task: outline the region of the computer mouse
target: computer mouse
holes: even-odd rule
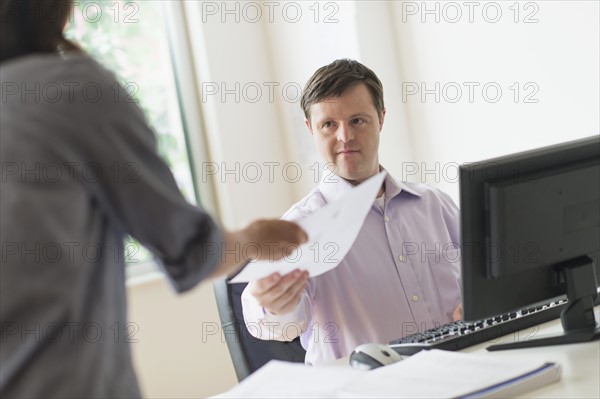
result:
[[[354,368],[368,370],[395,363],[404,359],[404,357],[398,353],[388,345],[373,343],[368,343],[356,347],[350,356],[350,365]]]

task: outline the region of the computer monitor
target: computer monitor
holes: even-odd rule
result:
[[[593,312],[593,302],[598,294],[600,239],[600,135],[592,137],[460,166],[460,180],[463,316],[467,320],[477,320],[525,308],[566,294],[568,303],[561,315],[564,334],[542,342],[526,341],[499,346],[495,349],[558,344],[591,340],[600,336]]]

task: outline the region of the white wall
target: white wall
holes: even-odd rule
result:
[[[198,398],[212,396],[230,389],[237,381],[224,338],[219,327],[220,323],[211,283],[204,283],[188,293],[181,295],[176,295],[163,279],[159,278],[142,283],[128,286],[128,301],[129,321],[135,323],[139,328],[135,336],[138,342],[132,344],[134,363],[144,398]]]
[[[277,83],[273,76],[267,38],[263,24],[257,23],[236,22],[236,15],[225,17],[226,23],[221,22],[221,11],[216,15],[210,14],[211,7],[221,8],[226,3],[206,2],[188,2],[186,6],[192,50],[198,74],[198,85],[206,126],[210,151],[210,163],[201,179],[214,179],[223,223],[230,228],[239,227],[258,217],[276,217],[284,211],[292,199],[281,175],[282,168],[289,156],[284,136],[280,134],[281,128],[278,117],[269,98],[270,83]],[[232,2],[234,6],[241,7],[239,2]],[[269,199],[265,201],[256,201],[260,198]]]
[[[423,24],[420,13],[406,6],[421,6],[422,2],[332,2],[338,9],[325,9],[321,1],[319,19],[314,23],[313,2],[299,2],[304,18],[292,24],[275,12],[273,22],[268,21],[266,11],[258,24],[226,16],[226,22],[203,11],[203,2],[186,2],[191,43],[198,76],[200,97],[203,83],[225,84],[229,88],[254,82],[262,87],[267,82],[302,86],[315,69],[339,57],[357,58],[374,69],[383,81],[388,114],[382,135],[381,162],[398,177],[421,180],[421,175],[409,176],[407,167],[412,161],[431,170],[439,162],[439,172],[424,180],[447,191],[458,201],[458,191],[452,168],[444,170],[443,166],[486,158],[599,133],[599,2],[545,1],[519,3],[519,23],[513,22],[512,2],[498,2],[503,16],[497,24],[485,21],[481,12],[488,2],[479,2],[470,24],[467,9],[463,6],[463,20],[449,24],[441,14],[439,24],[429,15]],[[209,140],[211,161],[232,169],[236,163],[279,162],[273,183],[264,178],[255,183],[245,181],[235,182],[234,175],[217,174],[216,189],[223,222],[230,227],[238,227],[257,217],[277,217],[315,184],[310,165],[317,159],[303,124],[303,116],[292,92],[287,98],[278,91],[271,102],[265,90],[257,103],[242,97],[237,103],[232,96],[207,95],[201,105]],[[130,287],[130,319],[140,325],[140,342],[134,346],[134,356],[144,391],[148,397],[186,397],[212,395],[235,384],[235,377],[225,344],[218,339],[201,342],[202,323],[218,322],[211,286],[205,285],[180,299],[174,296],[161,281]],[[454,104],[447,99],[455,94],[449,91],[436,102],[432,96],[407,95],[405,85],[425,83],[430,90],[438,82],[442,85],[454,82],[463,87],[463,98]],[[281,167],[294,162],[302,166],[303,180],[292,184],[282,178]],[[482,98],[481,86],[493,82],[502,88],[502,96],[495,104]],[[538,103],[524,103],[527,82],[534,83],[540,89],[533,97]],[[473,102],[469,102],[465,82],[479,83]],[[510,88],[517,81],[521,91],[517,103]],[[522,19],[528,15],[540,21],[526,25]],[[337,22],[325,23],[325,17],[333,12]],[[431,9],[438,3],[441,11],[446,3],[426,2]],[[494,18],[493,10],[488,6],[487,19]],[[455,17],[446,5],[448,19]]]
[[[469,22],[468,7],[461,6],[462,18],[455,23],[456,9],[438,2],[439,22],[435,21],[436,14],[424,14],[422,3],[390,2],[395,21],[396,35],[401,56],[402,73],[405,85],[418,85],[419,93],[412,95],[406,93],[406,104],[416,160],[427,163],[427,169],[434,170],[437,161],[440,165],[473,161],[593,135],[599,133],[599,3],[587,1],[540,1],[518,3],[519,15],[516,23],[514,2],[496,2],[502,14],[497,23],[488,22],[496,19],[495,7],[484,1],[473,12],[473,23]],[[449,167],[447,173],[431,174],[428,181],[441,187],[458,199],[458,186],[451,182],[456,175]],[[441,85],[439,103],[431,93],[422,98],[422,83],[431,91],[437,81]],[[455,83],[462,88],[462,97],[454,103],[457,92],[451,89]],[[466,82],[476,85],[471,103]],[[503,92],[496,103],[493,86],[500,87]],[[487,84],[491,84],[487,99],[481,89]],[[515,81],[520,89],[519,98],[515,99]],[[435,2],[430,2],[427,8],[434,11]],[[444,84],[448,91],[444,94]]]

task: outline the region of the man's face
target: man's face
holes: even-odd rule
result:
[[[306,124],[313,137],[320,155],[329,163],[334,165],[336,174],[355,185],[360,183],[379,172],[378,149],[382,125],[385,114],[384,110],[380,121],[367,86],[361,83],[347,89],[340,97],[330,98],[314,104],[310,108],[310,120],[306,120]]]

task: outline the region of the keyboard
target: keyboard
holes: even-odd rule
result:
[[[561,312],[568,302],[565,298],[514,312],[471,322],[458,321],[427,330],[422,332],[409,335],[397,340],[390,342],[390,347],[402,355],[411,355],[426,349],[439,349],[455,351],[481,343],[558,318]]]

